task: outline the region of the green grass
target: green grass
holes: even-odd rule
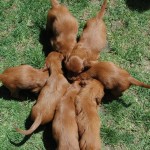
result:
[[[37,68],[43,67],[44,61],[44,55],[42,51],[42,46],[39,41],[40,28],[45,28],[47,12],[50,6],[49,0],[5,0],[0,2],[0,16],[1,14],[0,27],[1,40],[0,49],[0,73],[8,67],[23,64],[29,64]],[[124,0],[109,0],[108,3],[107,11],[104,18],[107,26],[107,32],[109,47],[110,51],[103,51],[101,54],[101,59],[114,62],[127,70],[136,78],[142,81],[150,84],[150,22],[149,18],[150,14],[150,10],[141,12],[129,9]],[[120,101],[115,100],[110,103],[103,103],[101,109],[100,116],[102,124],[101,127],[101,136],[104,150],[149,150],[150,140],[150,90],[134,86],[125,92]],[[32,135],[22,146],[16,146],[11,143],[13,142],[18,143],[22,141],[24,137],[14,131],[13,127],[16,125],[25,129],[26,118],[29,116],[31,108],[34,103],[29,100],[25,101],[18,101],[14,99],[3,98],[1,95],[4,95],[3,90],[0,90],[0,149],[5,150],[9,149],[13,150],[17,149],[22,150],[38,150],[45,149],[43,142],[43,129]],[[69,8],[69,9],[78,20],[80,24],[79,33],[80,34],[86,20],[96,14],[99,10],[102,1],[94,0],[89,1],[85,0],[80,1],[76,0],[62,0]]]

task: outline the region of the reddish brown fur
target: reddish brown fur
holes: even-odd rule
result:
[[[51,74],[42,90],[41,91],[39,95],[38,99],[35,105],[33,106],[31,114],[31,117],[34,122],[30,129],[28,130],[15,129],[19,132],[25,135],[31,134],[34,130],[35,131],[40,124],[44,124],[50,122],[53,118],[56,107],[59,102],[61,98],[65,93],[69,85],[70,85],[66,79],[63,75],[61,69],[61,63],[60,54],[56,52],[51,52],[48,56],[49,60],[50,60],[49,65],[50,63]],[[50,59],[51,57],[53,59]],[[55,59],[56,61],[53,60]]]
[[[80,82],[76,81],[67,89],[67,91],[64,96],[61,100],[57,107],[53,122],[53,133],[54,137],[57,142],[58,148],[58,150],[79,150],[78,133],[78,129],[76,121],[75,109],[74,102],[75,98],[78,93],[80,89],[79,83]]]
[[[109,62],[99,62],[94,65],[87,71],[81,74],[80,74],[79,78],[84,79],[94,78],[98,80],[103,84],[106,89],[110,89],[112,94],[117,97],[121,96],[124,91],[128,89],[131,85],[135,85],[147,88],[150,88],[150,85],[147,85],[142,82],[139,81],[132,77],[127,71],[122,69],[114,64],[115,63]]]
[[[58,60],[60,60],[62,61],[60,62],[62,62],[64,58],[62,54],[57,52],[51,52],[51,54],[50,52],[46,58],[45,63],[45,67],[44,65],[43,71],[45,71],[49,70],[51,73],[51,70],[55,71],[53,70],[57,71],[58,69],[58,67],[60,68],[59,71],[59,73],[63,73],[60,66],[58,66],[57,65],[58,64]],[[54,63],[56,66],[56,69],[54,65]],[[56,56],[58,59],[57,61]]]
[[[22,66],[12,67],[7,69],[1,74],[0,75],[0,79],[5,87],[6,87],[10,90],[11,94],[11,96],[16,97],[14,98],[19,98],[19,90],[29,89],[30,90],[33,92],[38,93],[45,84],[47,79],[48,79],[49,75],[48,71],[44,72],[42,70],[38,69],[36,69],[28,65],[20,65]]]
[[[79,41],[74,48],[69,58],[67,59],[66,60],[66,68],[71,71],[73,72],[80,73],[86,66],[90,66],[90,61],[95,61],[97,60],[99,56],[99,52],[105,47],[106,43],[106,27],[104,22],[102,19],[103,16],[105,11],[106,5],[106,0],[105,0],[100,11],[97,16],[88,20],[86,24],[80,39]]]
[[[78,23],[77,21],[69,11],[66,6],[60,5],[57,0],[51,0],[52,6],[53,7],[49,10],[47,18],[47,27],[46,27],[48,35],[50,36],[50,41],[53,47],[53,49],[59,52],[63,53],[64,56],[66,56],[70,54],[73,48],[76,43],[76,38],[78,31]]]
[[[77,97],[75,102],[78,128],[79,132],[80,139],[79,143],[80,147],[81,150],[99,150],[101,149],[100,136],[100,121],[98,113],[98,106],[101,101],[102,97],[104,96],[104,92],[103,90],[104,88],[102,84],[98,81],[94,79],[93,80],[89,80],[86,84],[84,88],[81,89],[81,91]]]

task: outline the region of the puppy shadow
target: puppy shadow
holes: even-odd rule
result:
[[[19,147],[23,145],[30,139],[31,135],[27,135],[29,136],[25,136],[21,142],[17,143],[15,142],[11,139],[10,138],[9,136],[8,138],[9,142],[13,145],[17,147]]]
[[[105,90],[105,94],[103,98],[102,99],[102,104],[108,104],[114,101],[116,101],[121,104],[125,107],[127,108],[131,106],[133,104],[131,103],[127,103],[120,97],[115,97],[111,94],[110,90]]]
[[[23,145],[24,144],[29,140],[33,133],[35,134],[40,132],[43,131],[43,143],[46,150],[56,150],[56,143],[52,135],[52,124],[51,122],[45,125],[41,125],[30,135],[24,136],[23,140],[21,142],[17,143],[15,143],[16,147],[17,145],[18,147]],[[26,130],[30,128],[33,123],[33,121],[31,121],[31,119],[30,115],[29,115],[25,122],[25,128]]]
[[[44,126],[38,126],[40,127],[36,129],[38,130],[35,130],[32,134],[28,135],[25,135],[21,141],[17,143],[13,141],[9,138],[8,138],[10,143],[17,147],[19,147],[23,145],[29,140],[33,133],[35,134],[40,132],[44,130]],[[31,126],[33,123],[33,121],[31,121],[31,116],[29,115],[26,120],[25,123],[25,130],[28,130]],[[20,134],[19,132],[18,134]],[[16,132],[17,134],[17,131]]]
[[[15,142],[13,141],[9,138],[8,138],[10,143],[15,146],[18,147],[22,146],[23,145],[29,140],[32,135],[31,133],[30,135],[24,136],[24,138],[19,142]],[[31,124],[30,116],[31,115],[29,115],[26,120],[25,123],[25,128],[27,129],[31,127],[29,126],[33,124]],[[14,127],[17,128],[15,127],[19,128],[19,125],[17,125],[17,126]],[[16,131],[17,134],[21,134],[19,133]]]
[[[0,88],[0,98],[2,98],[6,100],[11,100],[12,98],[9,91],[6,87],[2,86]]]
[[[27,90],[23,90],[19,92],[19,94],[20,98],[15,98],[11,97],[11,93],[10,92],[5,86],[1,86],[0,89],[0,98],[2,98],[6,100],[12,100],[12,99],[16,101],[24,101],[28,100],[35,101],[33,100],[37,99],[38,94],[34,94]]]
[[[48,54],[53,51],[52,45],[50,43],[50,39],[49,41],[50,38],[47,34],[46,29],[42,28],[40,28],[39,42],[41,43],[43,47],[42,50],[46,58]]]
[[[81,35],[78,35],[76,39],[77,43],[81,40],[80,39]]]
[[[125,0],[126,4],[129,8],[129,9],[133,10],[137,10],[138,12],[142,12],[146,11],[150,9],[150,0]]]
[[[45,129],[43,133],[43,140],[44,146],[46,150],[56,150],[56,143],[53,137],[52,132],[52,122],[49,123],[45,125]]]

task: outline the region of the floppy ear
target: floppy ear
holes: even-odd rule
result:
[[[89,67],[90,63],[86,60],[84,60],[83,63],[84,67]]]

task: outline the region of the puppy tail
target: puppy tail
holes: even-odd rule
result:
[[[148,85],[144,83],[139,81],[131,76],[129,79],[130,83],[133,85],[139,86],[150,89],[150,85]]]
[[[39,115],[38,116],[35,120],[31,127],[29,128],[31,129],[26,130],[22,130],[18,128],[16,128],[16,131],[22,134],[27,135],[31,134],[32,133],[38,128],[41,123],[42,117],[43,116]]]
[[[100,11],[97,16],[98,19],[102,19],[104,15],[107,4],[107,0],[104,0],[103,4]]]
[[[56,0],[51,0],[51,4],[53,8],[54,6],[54,8],[59,6],[60,5],[58,1]]]

